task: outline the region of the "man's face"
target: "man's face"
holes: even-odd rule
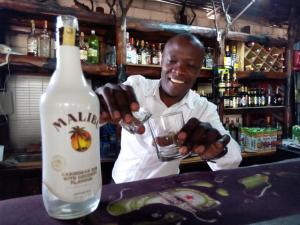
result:
[[[182,37],[174,39],[166,45],[164,51],[162,61],[161,84],[162,91],[168,96],[177,99],[178,101],[183,98],[188,91],[193,85],[196,79],[200,72],[203,63],[204,51],[197,46],[188,39]]]

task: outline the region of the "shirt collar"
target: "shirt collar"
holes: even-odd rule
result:
[[[150,97],[148,96],[156,97],[160,99],[159,93],[160,81],[161,80],[157,80],[157,82],[155,82],[155,84],[147,88],[146,88],[145,92],[145,96]],[[190,90],[187,93],[181,101],[175,104],[180,106],[186,104],[190,109],[194,109],[195,107],[193,100],[192,93],[194,91]]]

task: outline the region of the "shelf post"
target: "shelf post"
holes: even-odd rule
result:
[[[298,17],[297,16],[299,11],[298,9],[296,13],[296,8],[292,7],[290,11],[288,27],[288,40],[286,58],[287,58],[286,62],[287,74],[285,103],[286,106],[284,122],[285,126],[283,126],[284,130],[283,131],[284,136],[287,137],[291,137],[291,128],[293,124],[294,119],[293,118],[292,111],[291,107],[296,107],[291,105],[292,85],[293,85],[292,81],[292,77],[293,69],[292,71],[293,55],[293,47],[297,39],[299,39],[300,32],[299,21]]]
[[[119,4],[121,12],[121,16],[116,18],[116,37],[117,53],[117,57],[116,61],[118,66],[117,75],[118,73],[118,82],[122,82],[126,80],[126,73],[125,69],[126,61],[126,40],[127,20],[126,15],[133,1],[134,0],[130,0],[126,5],[126,0],[119,0]]]

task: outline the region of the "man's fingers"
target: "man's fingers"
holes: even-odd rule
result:
[[[210,145],[208,149],[201,154],[198,154],[205,160],[213,159],[215,158],[219,158],[224,152],[224,150],[226,146],[229,142],[230,140],[230,136],[226,134],[225,134],[218,140],[213,144]]]
[[[139,107],[139,105],[134,92],[133,88],[130,86],[121,84],[120,86],[125,92],[127,96],[128,105],[130,106],[130,110],[133,111],[138,111]]]
[[[105,102],[102,96],[103,95],[98,95],[98,97],[100,104],[100,123],[109,122],[111,121],[111,118]]]
[[[117,122],[121,118],[121,114],[118,109],[118,105],[116,101],[115,97],[113,93],[113,87],[109,86],[111,85],[109,84],[103,87],[101,95],[106,104],[106,106],[110,115],[111,119]]]
[[[219,139],[218,139],[217,143],[221,143],[223,146],[224,148],[230,141],[230,136],[226,134],[222,135],[223,136]]]
[[[198,126],[199,122],[196,118],[191,118],[182,128],[178,134],[177,138],[180,145],[186,145],[187,143],[186,144],[187,139],[196,127]],[[192,147],[189,144],[188,148]]]
[[[133,121],[133,119],[130,108],[126,93],[123,91],[122,90],[114,92],[114,97],[116,100],[117,105],[118,103],[118,109],[121,114],[121,116],[126,123],[132,123]]]

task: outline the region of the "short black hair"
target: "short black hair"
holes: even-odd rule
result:
[[[199,40],[197,36],[193,35],[194,34],[187,32],[183,32],[185,33],[180,33],[174,36],[167,41],[167,43],[170,42],[175,39],[181,39],[181,38],[189,40],[194,44],[198,46],[200,48],[204,50],[204,46],[202,42]]]
[[[197,36],[193,35],[194,34],[187,32],[183,32],[185,33],[180,33],[170,38],[166,43],[165,47],[170,43],[171,43],[176,40],[179,39],[184,39],[190,41],[195,47],[199,48],[200,51],[204,54],[205,54],[205,48],[203,44],[198,38]]]

